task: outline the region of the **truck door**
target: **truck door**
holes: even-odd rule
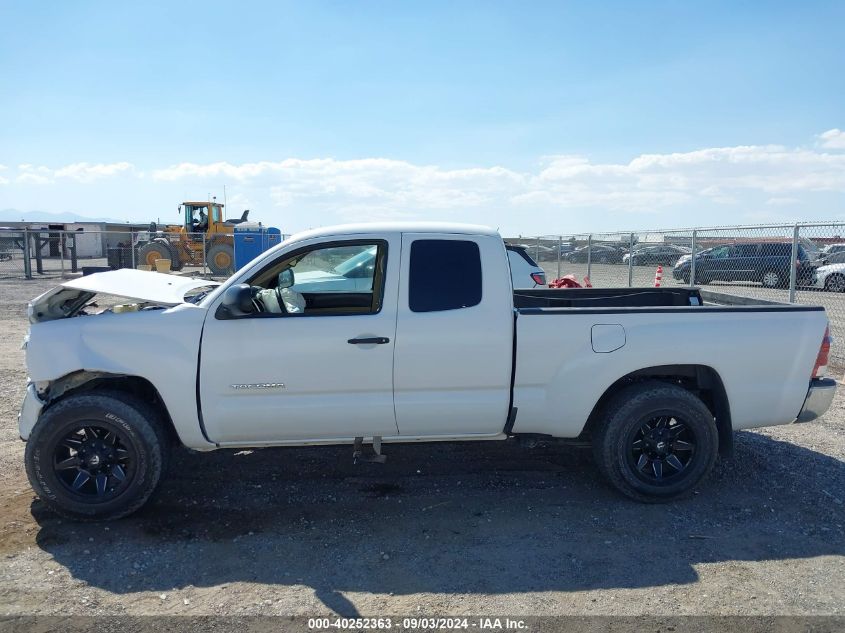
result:
[[[262,303],[272,304],[279,272],[288,268],[294,272],[293,285],[280,294],[289,311],[263,312],[225,319],[213,305],[204,324],[200,365],[200,397],[204,427],[210,440],[221,443],[269,443],[285,441],[341,439],[397,435],[392,390],[400,238],[365,235],[326,243],[324,238],[288,252],[253,276],[246,283],[261,289]],[[358,266],[352,272],[356,283],[338,287],[336,265],[367,252],[372,254],[372,267]],[[296,286],[296,274],[308,283]],[[326,288],[320,288],[320,279],[326,280]],[[304,303],[303,311],[295,310]]]
[[[397,423],[401,436],[440,436],[501,433],[508,415],[513,347],[513,300],[507,256],[501,237],[452,234],[403,234],[394,368],[394,399]]]

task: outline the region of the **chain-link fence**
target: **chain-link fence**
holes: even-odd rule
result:
[[[0,279],[61,278],[75,273],[83,274],[123,268],[155,269],[217,277],[227,277],[236,269],[236,251],[239,262],[247,261],[285,238],[277,232],[262,230],[241,233],[229,232],[200,233],[149,231],[130,229],[124,231],[76,230],[24,229],[0,229]]]
[[[650,287],[655,285],[659,269],[662,286],[694,285],[752,299],[819,305],[825,306],[834,339],[845,342],[845,223],[805,223],[787,225],[743,226],[575,235],[505,238],[508,243],[523,246],[551,280],[570,275],[583,286],[586,278],[594,287]],[[839,365],[845,364],[845,345],[834,345],[832,356]]]

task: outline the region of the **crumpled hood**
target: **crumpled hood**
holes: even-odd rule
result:
[[[72,316],[97,294],[107,294],[165,306],[174,306],[185,302],[185,294],[198,288],[219,285],[219,282],[204,279],[179,277],[172,275],[129,269],[120,269],[113,271],[98,273],[67,281],[35,298],[29,303],[28,316],[31,323],[52,320]]]

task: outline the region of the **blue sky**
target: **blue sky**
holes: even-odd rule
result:
[[[288,231],[337,221],[401,218],[482,221],[522,234],[801,219],[845,219],[845,57],[845,2],[415,2],[143,2],[0,2],[0,209],[64,211],[142,221],[169,217],[183,197],[221,196],[225,183],[233,213],[249,206],[254,216]]]

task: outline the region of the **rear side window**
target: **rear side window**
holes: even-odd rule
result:
[[[482,281],[480,252],[477,244],[471,241],[457,240],[416,240],[411,244],[409,286],[409,307],[412,312],[426,312],[450,310],[470,307],[480,304],[482,293]]]
[[[737,247],[739,252],[737,253],[741,257],[757,257],[759,254],[759,248],[760,248],[758,244],[746,244],[744,245],[740,245]]]
[[[791,257],[791,244],[779,243],[763,244],[763,254],[773,256],[780,256]]]

